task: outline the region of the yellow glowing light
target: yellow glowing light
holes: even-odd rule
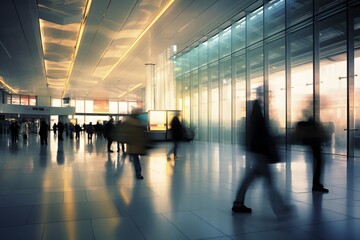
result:
[[[66,80],[64,90],[62,96],[62,97],[66,97],[65,96],[69,83],[72,72],[75,62],[78,51],[82,38],[85,27],[86,20],[89,13],[92,1],[93,0],[88,0],[86,6],[83,19],[81,23],[80,29],[76,44],[75,49],[75,51],[73,55],[70,67],[68,76]]]
[[[175,0],[169,0],[159,11],[149,24],[144,30],[138,37],[130,46],[126,51],[118,60],[113,66],[104,76],[102,79],[103,81],[116,67],[125,57],[135,46],[141,39],[145,34],[157,21],[162,15],[172,4]]]
[[[19,92],[6,83],[4,79],[0,76],[0,83],[11,92],[14,93],[18,94],[17,93]]]
[[[119,98],[122,97],[127,94],[138,88],[144,84],[142,83],[140,83],[131,88],[127,91],[123,93],[118,96]]]

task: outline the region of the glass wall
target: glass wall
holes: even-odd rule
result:
[[[260,94],[264,99],[264,116],[269,122],[270,130],[276,134],[281,143],[290,143],[294,128],[297,122],[311,117],[321,121],[329,132],[333,131],[332,140],[328,142],[324,151],[344,155],[349,153],[349,131],[355,131],[360,127],[359,106],[360,85],[358,79],[360,64],[359,36],[360,20],[359,1],[272,0],[233,23],[213,36],[209,36],[208,41],[202,43],[185,53],[180,53],[176,56],[175,75],[177,82],[177,105],[184,113],[184,121],[190,123],[190,127],[198,128],[198,140],[238,143],[245,143],[246,121],[248,102]],[[360,131],[353,135],[356,148],[360,148]],[[360,155],[360,151],[354,154]]]

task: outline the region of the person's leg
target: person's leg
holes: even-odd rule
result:
[[[113,152],[111,149],[112,142],[109,138],[108,141],[107,146],[108,152]]]
[[[252,209],[245,206],[245,196],[248,188],[256,176],[256,170],[253,166],[253,168],[248,169],[246,174],[239,187],[237,191],[237,193],[235,199],[233,203],[232,211],[237,212],[247,213],[251,213],[252,211]]]
[[[178,141],[176,140],[175,139],[173,148],[174,156],[174,157],[178,157],[177,153],[178,147]]]
[[[323,168],[322,162],[321,147],[320,145],[312,145],[311,148],[313,155],[313,185],[312,189],[313,191],[317,191],[327,193],[330,191],[324,187],[321,183],[321,175]]]
[[[141,174],[141,169],[142,171],[139,157],[139,155],[134,154],[130,155],[132,156],[132,158],[134,166],[136,177],[138,179],[143,179],[143,176]]]

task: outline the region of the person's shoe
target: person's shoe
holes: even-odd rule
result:
[[[243,204],[239,204],[241,205],[233,205],[232,210],[233,212],[240,213],[251,213],[252,211],[252,209],[247,207]]]
[[[111,150],[108,150],[108,152],[112,152],[111,153],[115,151]]]
[[[138,179],[141,180],[145,179],[144,178],[144,177],[140,175],[135,177]]]
[[[330,193],[328,192],[330,191],[322,186],[324,185],[321,185],[317,186],[313,186],[312,189],[313,192]]]

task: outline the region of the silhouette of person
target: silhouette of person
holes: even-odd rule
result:
[[[55,122],[53,125],[53,130],[54,136],[56,136],[57,130],[57,125]]]
[[[94,125],[93,127],[92,123],[91,121],[87,127],[88,140],[91,141],[92,139],[92,137],[94,133]]]
[[[179,143],[183,138],[183,129],[179,119],[179,112],[176,112],[176,113],[172,120],[170,124],[171,128],[172,137],[173,145],[169,151],[167,155],[168,158],[170,158],[171,154],[174,154],[174,158],[179,158],[179,156],[177,154],[178,147]]]
[[[121,150],[124,154],[125,151],[123,135],[122,130],[122,123],[120,119],[115,126],[115,139],[117,143],[117,152],[120,152],[120,147],[121,145]]]
[[[327,141],[330,136],[325,130],[322,125],[311,117],[309,117],[307,121],[301,121],[297,123],[296,128],[296,135],[298,139],[301,143],[310,147],[312,153],[313,159],[313,177],[312,192],[318,192],[327,193],[330,191],[325,188],[321,182],[322,173],[323,169],[323,162],[321,150],[322,148],[322,144]]]
[[[251,213],[252,209],[245,206],[245,197],[247,189],[256,178],[263,177],[268,187],[268,191],[270,202],[272,209],[277,216],[280,217],[284,216],[291,211],[290,206],[286,205],[282,197],[274,185],[272,173],[269,165],[279,161],[279,157],[276,148],[275,139],[270,135],[268,125],[267,125],[262,112],[261,103],[261,99],[259,95],[258,98],[252,102],[252,107],[248,129],[248,142],[247,161],[250,161],[251,167],[247,170],[246,174],[239,187],[233,204],[232,211],[242,213]]]
[[[49,143],[47,142],[48,136],[48,126],[46,122],[44,121],[46,120],[42,120],[40,124],[40,128],[39,132],[41,145],[46,145]]]
[[[113,150],[111,150],[111,146],[114,140],[114,119],[111,117],[109,121],[105,124],[104,131],[104,136],[107,140],[107,148],[108,152],[113,152]]]
[[[21,127],[21,135],[22,133],[24,143],[26,143],[27,139],[28,139],[29,129],[29,128],[27,120],[23,120],[23,121],[20,127]]]
[[[75,130],[75,139],[78,140],[79,140],[80,136],[80,134],[81,128],[79,124],[76,124],[74,128]]]
[[[64,141],[63,137],[63,133],[65,129],[65,126],[62,121],[59,121],[58,124],[58,140],[62,141],[63,139]]]
[[[16,142],[18,141],[19,133],[20,126],[18,125],[17,121],[13,121],[15,122],[12,122],[9,128],[10,132],[11,132],[11,136],[12,142]]]

